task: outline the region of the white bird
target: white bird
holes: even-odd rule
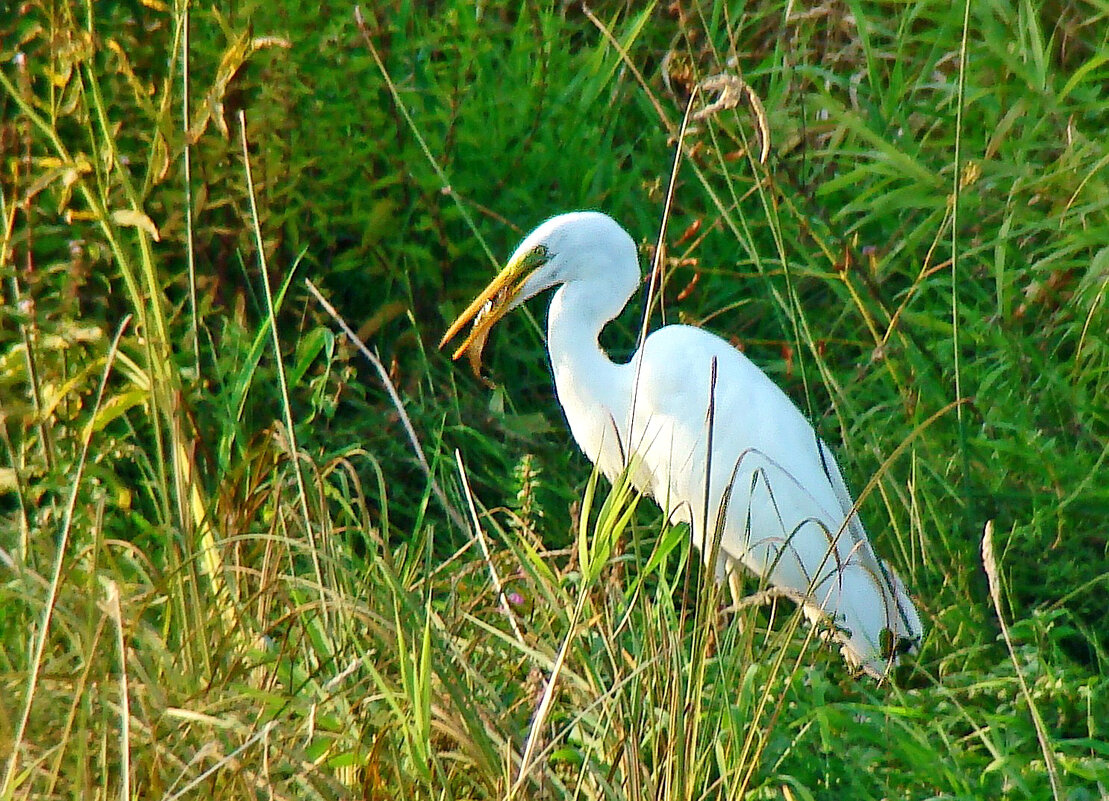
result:
[[[620,313],[641,282],[635,242],[621,226],[602,212],[574,212],[550,218],[524,239],[495,279],[452,324],[440,344],[442,348],[472,319],[474,327],[453,358],[469,353],[476,372],[480,367],[480,353],[491,327],[509,311],[540,292],[557,286],[548,315],[548,345],[558,399],[580,450],[612,481],[630,464],[632,482],[656,500],[671,520],[689,523],[693,540],[708,561],[715,552],[717,578],[731,577],[739,563],[799,604],[810,621],[829,620],[846,661],[881,680],[901,654],[914,650],[922,638],[921,622],[904,586],[890,566],[875,556],[833,455],[797,407],[759,368],[723,339],[698,328],[671,324],[651,333],[626,365],[612,362],[597,342],[603,327]]]

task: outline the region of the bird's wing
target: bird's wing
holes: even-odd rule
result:
[[[838,530],[844,519],[843,503],[823,465],[812,426],[776,384],[730,344],[706,331],[686,326],[667,326],[651,334],[638,358],[642,358],[635,405],[636,424],[633,439],[665,481],[659,486],[685,487],[680,499],[691,502],[704,493],[706,479],[716,490],[709,495],[720,501],[721,493],[746,489],[751,480],[776,478],[774,491],[783,493],[798,520],[813,517]]]
[[[892,648],[898,652],[914,649],[922,639],[923,629],[915,608],[902,581],[889,563],[875,555],[837,462],[827,445],[822,440],[816,439],[819,452],[828,480],[839,500],[844,512],[848,516],[848,531],[861,550],[865,548],[869,568],[875,572],[883,598],[887,605],[887,614],[890,619],[889,628],[894,637]]]
[[[855,508],[855,504],[837,462],[827,444],[814,434],[815,449],[823,472],[844,516],[847,520],[847,528],[845,533],[849,536],[862,557],[868,560],[875,571],[880,569],[877,558],[874,554],[864,527]]]
[[[719,558],[737,560],[772,585],[807,599],[806,610],[810,617],[832,616],[847,657],[877,676],[885,673],[888,631],[912,637],[914,615],[896,613],[907,597],[874,555],[836,462],[800,411],[766,375],[725,341],[699,329],[670,325],[652,334],[635,358],[642,358],[630,441],[652,476],[652,494],[671,516],[692,524],[694,540],[707,558],[719,548]]]

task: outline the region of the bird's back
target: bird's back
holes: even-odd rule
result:
[[[920,639],[920,624],[899,580],[875,557],[834,460],[807,420],[781,389],[740,352],[712,333],[686,326],[667,326],[650,335],[644,346],[631,433],[627,440],[650,474],[650,492],[674,519],[690,523],[696,543],[708,557],[718,537],[718,572],[738,562],[776,586],[804,600],[811,618],[831,614],[848,658],[876,675],[884,675],[889,648],[882,632],[888,628],[892,644]],[[628,367],[635,371],[637,354]]]

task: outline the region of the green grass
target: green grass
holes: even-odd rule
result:
[[[372,50],[344,4],[255,3],[220,12],[177,5],[32,1],[0,19],[0,727],[0,798],[203,798],[1103,798],[1109,783],[1109,641],[1104,630],[1109,476],[1109,9],[1096,2],[969,4],[915,3],[601,3],[589,13],[559,4],[380,3],[365,9]],[[692,321],[733,340],[783,386],[837,450],[876,545],[911,587],[928,631],[918,660],[886,687],[854,677],[787,604],[753,604],[726,618],[681,529],[665,528],[654,505],[600,482],[570,443],[547,373],[540,303],[497,328],[485,358],[491,389],[434,349],[444,329],[526,231],[552,213],[585,206],[610,212],[649,250],[657,238],[678,127],[693,85],[722,70],[740,74],[762,101],[772,144],[766,165],[755,162],[756,130],[746,105],[717,114],[688,132],[670,212],[662,319]],[[306,288],[308,278],[380,357],[431,467],[425,475],[383,382]],[[641,310],[632,307],[604,337],[616,354],[630,352]],[[983,561],[982,536],[992,520],[992,559]]]

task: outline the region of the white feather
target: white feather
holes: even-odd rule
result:
[[[653,333],[627,364],[614,364],[597,344],[601,329],[622,310],[641,281],[635,243],[615,221],[597,212],[578,212],[551,218],[526,238],[508,264],[515,264],[538,248],[545,249],[546,261],[528,277],[511,306],[559,283],[548,313],[548,342],[557,393],[573,435],[582,450],[611,480],[634,458],[633,480],[656,500],[673,520],[689,523],[694,541],[708,559],[714,543],[705,535],[720,532],[716,575],[723,577],[738,563],[800,602],[810,619],[830,618],[848,661],[881,679],[900,652],[916,647],[922,635],[919,617],[898,576],[875,556],[836,461],[797,407],[762,371],[723,339],[697,328],[672,324]]]

